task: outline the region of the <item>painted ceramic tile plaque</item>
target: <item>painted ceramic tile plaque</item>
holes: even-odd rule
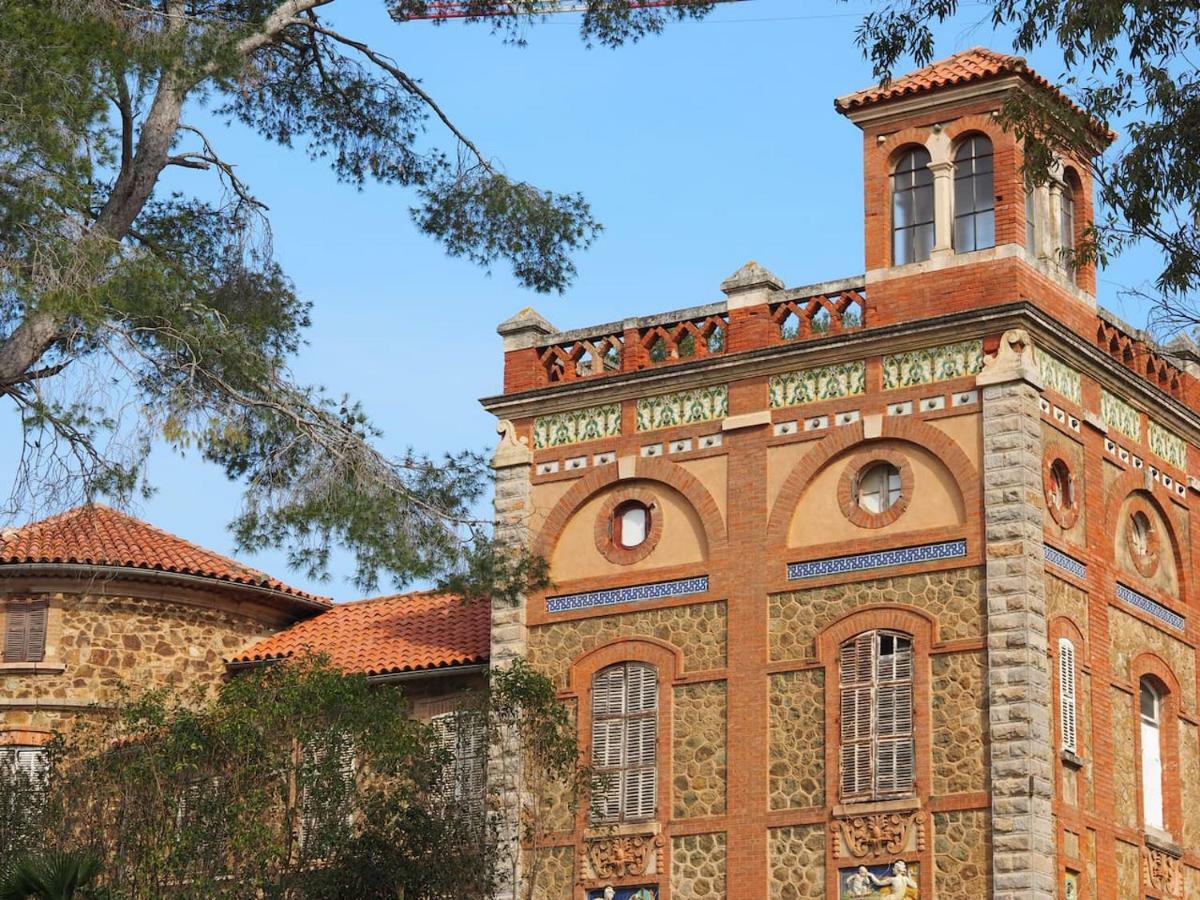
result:
[[[617,888],[609,887],[591,890],[587,894],[588,900],[658,900],[658,894],[657,887],[647,886],[645,887],[623,887]]]
[[[919,900],[919,863],[908,864],[899,859],[893,863],[844,869],[839,874],[839,900]]]

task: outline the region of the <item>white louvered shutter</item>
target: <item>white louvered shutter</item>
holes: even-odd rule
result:
[[[843,800],[870,796],[872,788],[872,724],[873,698],[872,694],[874,642],[872,633],[858,636],[842,645],[839,660],[840,686],[840,771],[841,795]]]
[[[5,638],[3,656],[5,662],[23,662],[27,660],[27,640],[29,607],[23,603],[11,601],[5,607]]]
[[[878,648],[876,682],[876,792],[879,797],[901,796],[911,793],[915,776],[914,765],[912,676],[913,669],[911,643],[908,639],[887,633],[877,635]]]
[[[1059,658],[1058,663],[1060,727],[1061,749],[1074,753],[1077,752],[1077,706],[1075,648],[1070,640],[1064,638],[1059,640]]]
[[[625,683],[623,666],[615,666],[594,675],[592,689],[592,765],[598,779],[592,791],[591,813],[594,820],[606,822],[619,820],[621,811],[622,779],[621,765],[623,756]]]
[[[657,808],[657,726],[658,694],[657,675],[654,667],[639,663],[623,663],[603,670],[594,676],[592,686],[592,763],[598,782],[593,786],[591,810],[593,822],[613,822],[653,818]]]

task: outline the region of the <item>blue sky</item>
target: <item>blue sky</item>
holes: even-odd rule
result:
[[[793,286],[862,272],[861,144],[858,129],[833,111],[833,97],[871,84],[871,71],[852,41],[864,4],[820,0],[753,0],[721,6],[704,22],[672,25],[664,34],[618,50],[587,49],[578,36],[578,17],[565,14],[528,30],[528,46],[508,46],[482,26],[391,23],[380,0],[341,0],[326,15],[342,31],[368,40],[421,82],[465,132],[513,176],[558,191],[582,191],[606,228],[593,248],[578,257],[579,278],[564,295],[539,296],[519,286],[502,267],[489,276],[465,261],[448,259],[436,243],[416,231],[407,213],[415,198],[403,189],[368,185],[362,192],[336,182],[327,167],[239,128],[214,127],[211,137],[270,208],[277,256],[314,308],[308,345],[294,363],[295,376],[359,398],[385,432],[384,447],[398,451],[409,445],[430,453],[493,446],[493,422],[476,399],[500,391],[502,358],[495,324],[530,304],[561,329],[720,300],[719,282],[748,259],[756,259]],[[157,525],[224,553],[234,550],[226,525],[238,510],[239,488],[208,463],[159,450],[152,455],[149,475],[158,493],[132,510]],[[938,57],[979,43],[1010,51],[1011,41],[990,31],[983,6],[965,2],[963,14],[939,33]],[[1155,274],[1152,255],[1134,252],[1100,275],[1100,302],[1133,322],[1142,317],[1117,298],[1118,286],[1142,283]],[[346,559],[337,559],[331,582],[316,583],[288,569],[282,553],[242,558],[297,586],[347,599],[357,596]],[[1051,79],[1062,73],[1061,59],[1048,52],[1030,61]],[[431,137],[449,142],[432,123]]]

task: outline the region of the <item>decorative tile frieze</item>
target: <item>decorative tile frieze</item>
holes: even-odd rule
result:
[[[619,402],[537,417],[534,422],[533,435],[535,449],[544,449],[591,440],[618,436],[621,431],[621,410]]]
[[[674,426],[705,422],[723,418],[728,415],[728,390],[725,384],[659,395],[638,399],[636,406],[637,431],[647,431]]]
[[[681,596],[706,592],[708,588],[708,576],[699,576],[690,578],[546,598],[546,612],[554,613]]]
[[[945,542],[816,560],[787,564],[788,580],[799,580],[923,562],[966,557],[967,540],[954,540]]]
[[[1152,420],[1148,422],[1147,436],[1150,449],[1161,458],[1182,470],[1187,470],[1187,446],[1184,440]]]
[[[1185,619],[1165,606],[1119,583],[1116,586],[1116,597],[1138,608],[1174,628],[1183,631],[1185,627]]]
[[[1082,403],[1081,381],[1080,373],[1036,345],[1033,349],[1035,359],[1041,372],[1044,385],[1077,404]]]
[[[974,340],[884,356],[883,361],[883,388],[888,390],[946,380],[979,373],[983,369],[984,359],[982,341]]]
[[[1087,576],[1087,565],[1047,544],[1043,544],[1043,553],[1045,561],[1051,565],[1081,580],[1085,580]]]
[[[866,371],[865,362],[857,361],[774,375],[769,378],[769,398],[771,408],[787,407],[863,394],[866,386]]]
[[[1101,416],[1109,426],[1133,440],[1140,440],[1141,433],[1140,426],[1140,415],[1132,406],[1106,390],[1102,390],[1101,395],[1100,410]]]

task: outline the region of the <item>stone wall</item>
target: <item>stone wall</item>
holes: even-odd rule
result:
[[[936,891],[939,896],[949,898],[985,898],[991,895],[991,850],[990,817],[986,810],[967,810],[934,814],[935,848],[934,858]]]
[[[573,847],[555,847],[538,849],[535,857],[526,858],[526,871],[534,880],[532,896],[533,900],[564,900],[573,896],[574,870],[574,855],[575,851]]]
[[[1128,692],[1115,688],[1111,688],[1111,713],[1113,757],[1112,761],[1114,805],[1117,824],[1137,827],[1137,798],[1136,775],[1134,760],[1133,699]]]
[[[724,602],[710,602],[655,610],[635,611],[570,621],[549,623],[530,629],[528,640],[528,660],[534,668],[552,678],[561,689],[566,687],[569,668],[581,655],[598,646],[619,638],[654,637],[684,650],[684,671],[698,671],[722,668],[725,663],[726,619]]]
[[[771,809],[804,808],[824,805],[825,752],[824,689],[824,670],[812,669],[770,676],[769,701],[769,796]]]
[[[936,616],[939,624],[938,640],[979,637],[983,634],[984,610],[982,574],[978,569],[968,568],[926,574],[894,577],[792,592],[771,597],[769,603],[770,658],[777,661],[815,657],[814,639],[818,631],[847,612],[860,607],[881,604],[902,604],[922,609]]]
[[[1115,859],[1117,874],[1117,880],[1115,896],[1119,898],[1137,898],[1142,895],[1140,891],[1140,849],[1135,846],[1117,839]]]
[[[140,691],[160,687],[180,688],[215,684],[225,676],[224,659],[275,630],[262,623],[224,609],[158,599],[121,596],[67,594],[50,602],[62,610],[56,657],[46,661],[62,663],[62,674],[0,674],[0,703],[25,700],[54,701],[58,703],[107,704],[117,701],[124,685]],[[5,717],[5,724],[18,724],[23,717],[18,710],[10,710]]]
[[[825,897],[825,835],[823,827],[819,825],[772,828],[769,832],[768,843],[769,871],[769,896],[774,900],[808,900]]]
[[[1085,592],[1048,573],[1045,580],[1047,616],[1050,621],[1059,616],[1072,620],[1084,635],[1089,635],[1087,597]]]
[[[985,791],[987,784],[987,757],[985,751],[985,736],[987,725],[986,664],[983,653],[939,654],[932,659],[932,793],[936,795],[966,792]]]
[[[724,814],[726,806],[726,682],[720,681],[678,686],[674,691],[673,726],[673,814],[675,818],[708,817]]]
[[[678,900],[718,900],[727,896],[726,877],[726,837],[724,833],[714,833],[676,837],[671,840],[671,885],[672,897]]]
[[[1180,782],[1182,789],[1182,809],[1183,815],[1182,844],[1191,849],[1200,848],[1200,733],[1195,725],[1179,720]]]
[[[1189,712],[1196,710],[1196,678],[1195,653],[1184,643],[1145,623],[1133,616],[1115,607],[1110,607],[1109,614],[1110,644],[1112,675],[1117,678],[1130,679],[1130,662],[1141,652],[1153,651],[1166,660],[1180,683],[1182,707]]]

